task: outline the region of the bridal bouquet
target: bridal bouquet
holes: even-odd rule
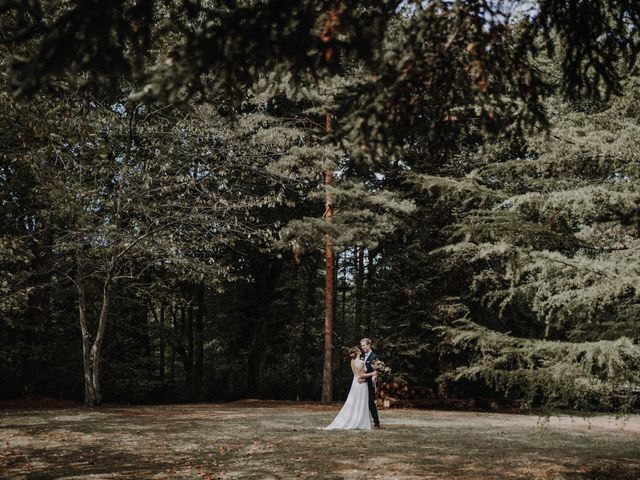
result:
[[[377,359],[373,361],[371,365],[373,369],[377,372],[380,379],[383,380],[387,379],[391,374],[391,369],[382,361],[378,359]]]

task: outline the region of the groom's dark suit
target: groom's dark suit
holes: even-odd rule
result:
[[[375,387],[372,378],[367,378],[366,382],[368,386],[369,396],[369,409],[374,421],[374,426],[379,426],[379,419],[377,409],[375,403]],[[367,358],[365,354],[363,357],[363,361],[366,357],[365,364],[365,372],[370,373],[374,371],[372,364],[378,357],[372,350]]]

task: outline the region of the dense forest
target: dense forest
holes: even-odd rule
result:
[[[0,382],[1,398],[38,395],[84,401],[88,406],[109,402],[175,402],[262,398],[333,401],[344,399],[351,377],[344,350],[367,336],[396,379],[439,398],[489,398],[508,406],[627,411],[640,406],[640,143],[640,4],[632,0],[564,1],[278,1],[31,0],[1,2],[0,41]]]

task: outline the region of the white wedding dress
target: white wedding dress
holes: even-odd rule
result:
[[[364,373],[364,360],[356,359],[352,368],[354,375],[351,387],[347,398],[342,408],[331,424],[324,428],[325,430],[342,429],[362,429],[371,430],[368,402],[369,403],[367,383],[358,383],[359,374]]]

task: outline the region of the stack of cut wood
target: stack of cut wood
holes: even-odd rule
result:
[[[456,408],[466,409],[475,407],[475,403],[473,399],[463,399],[437,398],[433,391],[427,387],[419,386],[411,386],[403,381],[394,381],[379,385],[376,391],[376,405],[381,408],[431,408],[435,407]]]
[[[429,398],[433,398],[434,394],[432,390],[422,386],[409,386],[409,384],[403,381],[394,381],[385,383],[379,386],[376,392],[376,404],[384,408],[410,406],[416,401]]]

